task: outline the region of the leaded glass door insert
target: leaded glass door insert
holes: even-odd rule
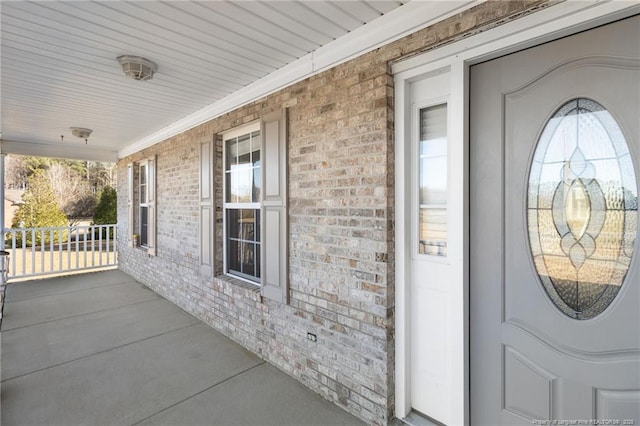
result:
[[[603,312],[612,302],[622,287],[631,262],[635,240],[637,236],[638,192],[633,164],[626,140],[614,117],[599,103],[591,99],[579,98],[570,101],[561,106],[546,124],[539,139],[534,155],[529,177],[528,196],[528,236],[535,267],[546,292],[556,306],[568,316],[581,320],[593,318]]]

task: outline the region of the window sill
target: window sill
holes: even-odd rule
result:
[[[243,289],[255,292],[260,293],[262,287],[257,283],[249,282],[248,280],[244,280],[228,275],[219,275],[215,278],[230,284],[236,287],[243,288]]]
[[[261,289],[259,285],[245,281],[226,275],[217,275],[214,279],[214,286],[216,290],[229,295],[240,294],[256,302],[262,302]]]

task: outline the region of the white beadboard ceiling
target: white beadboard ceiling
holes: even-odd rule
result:
[[[115,160],[271,92],[406,34],[472,5],[476,1],[360,0],[330,1],[313,0],[243,1],[4,1],[0,3],[1,25],[1,97],[0,128],[3,152],[102,160]],[[121,55],[135,55],[148,58],[159,66],[153,80],[143,82],[125,77],[116,58]],[[86,127],[94,130],[87,143],[71,134],[69,127]]]

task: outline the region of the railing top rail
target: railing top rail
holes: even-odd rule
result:
[[[118,224],[94,224],[92,225],[74,225],[51,227],[27,227],[29,228],[20,227],[4,228],[3,232],[13,232],[36,230],[36,231],[45,230],[52,230],[50,229],[56,230],[60,229],[64,230],[71,229],[86,229],[93,228],[116,227]]]

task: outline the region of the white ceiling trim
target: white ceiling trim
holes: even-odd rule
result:
[[[401,38],[407,35],[434,24],[462,11],[470,8],[487,0],[424,1],[414,0],[382,16],[371,23],[363,26],[305,56],[232,94],[199,110],[172,124],[119,150],[117,158],[123,158],[167,139],[279,90]]]
[[[51,145],[39,143],[31,143],[23,141],[13,141],[0,139],[0,152],[4,154],[7,153],[19,155],[58,158],[72,158],[77,160],[109,162],[116,162],[118,159],[116,151],[96,148],[86,144],[78,138],[78,144],[68,145]]]

